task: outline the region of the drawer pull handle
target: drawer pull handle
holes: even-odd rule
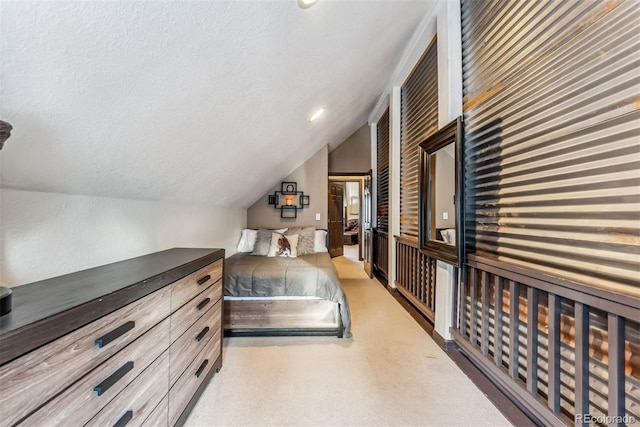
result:
[[[94,387],[94,391],[100,396],[105,393],[105,392],[125,375],[134,368],[134,361],[129,361],[120,368],[96,387]]]
[[[208,359],[205,359],[202,363],[198,369],[195,374],[196,377],[199,377],[202,373],[206,367],[209,361]]]
[[[125,413],[113,426],[114,427],[123,427],[127,425],[129,421],[133,418],[133,412],[130,410]]]
[[[205,299],[197,305],[197,309],[200,310],[201,310],[210,302],[210,298],[207,298]]]
[[[211,275],[206,275],[197,281],[197,284],[200,285],[201,285],[207,282],[211,277]]]
[[[131,330],[135,327],[135,321],[129,321],[110,332],[95,340],[95,344],[100,348],[104,347],[127,332]]]
[[[209,329],[209,327],[205,327],[196,337],[196,341],[200,342],[204,336],[208,333]]]

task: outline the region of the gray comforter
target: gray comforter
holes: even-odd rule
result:
[[[344,337],[351,337],[350,330],[351,322],[348,301],[339,281],[337,272],[330,258],[328,253],[320,253],[293,258],[279,257],[254,256],[247,253],[238,253],[225,260],[225,272],[224,291],[225,295],[237,297],[309,296],[319,297],[339,304],[341,320],[344,328]]]

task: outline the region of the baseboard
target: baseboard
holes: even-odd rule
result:
[[[395,288],[388,287],[387,289],[394,298],[410,315],[423,329],[429,336],[432,336],[434,331],[433,327],[433,323],[411,304],[411,302],[400,292]]]
[[[445,339],[434,329],[432,333],[432,337],[433,339],[443,350],[448,351],[457,351],[459,350],[459,346],[452,340],[447,340]]]
[[[373,276],[379,280],[380,282],[386,286],[388,284],[388,280],[379,270],[374,267],[373,268]]]

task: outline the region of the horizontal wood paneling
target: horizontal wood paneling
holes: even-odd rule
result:
[[[390,141],[389,108],[388,108],[381,117],[377,124],[377,229],[384,232],[388,232],[389,208],[389,151],[390,147],[389,142]]]
[[[401,140],[400,163],[400,235],[418,237],[418,192],[419,144],[438,129],[438,91],[437,58],[437,44],[435,38],[401,88]]]
[[[465,163],[465,228],[467,252],[481,258],[497,260],[592,286],[633,295],[640,294],[638,267],[640,263],[640,140],[638,88],[640,84],[640,61],[636,54],[640,49],[640,4],[635,1],[540,2],[506,2],[495,4],[464,2],[463,21]]]
[[[458,324],[454,337],[467,354],[544,424],[590,425],[585,415],[596,417],[628,415],[640,420],[640,332],[638,323],[640,302],[640,127],[638,88],[640,84],[640,4],[636,1],[589,1],[484,2],[462,0],[462,17],[465,165],[465,241],[467,256],[461,285]]]

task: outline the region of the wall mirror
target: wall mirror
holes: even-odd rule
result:
[[[463,259],[463,221],[462,190],[462,164],[461,118],[458,118],[426,139],[420,145],[419,194],[419,242],[421,251],[427,255],[458,267]]]

